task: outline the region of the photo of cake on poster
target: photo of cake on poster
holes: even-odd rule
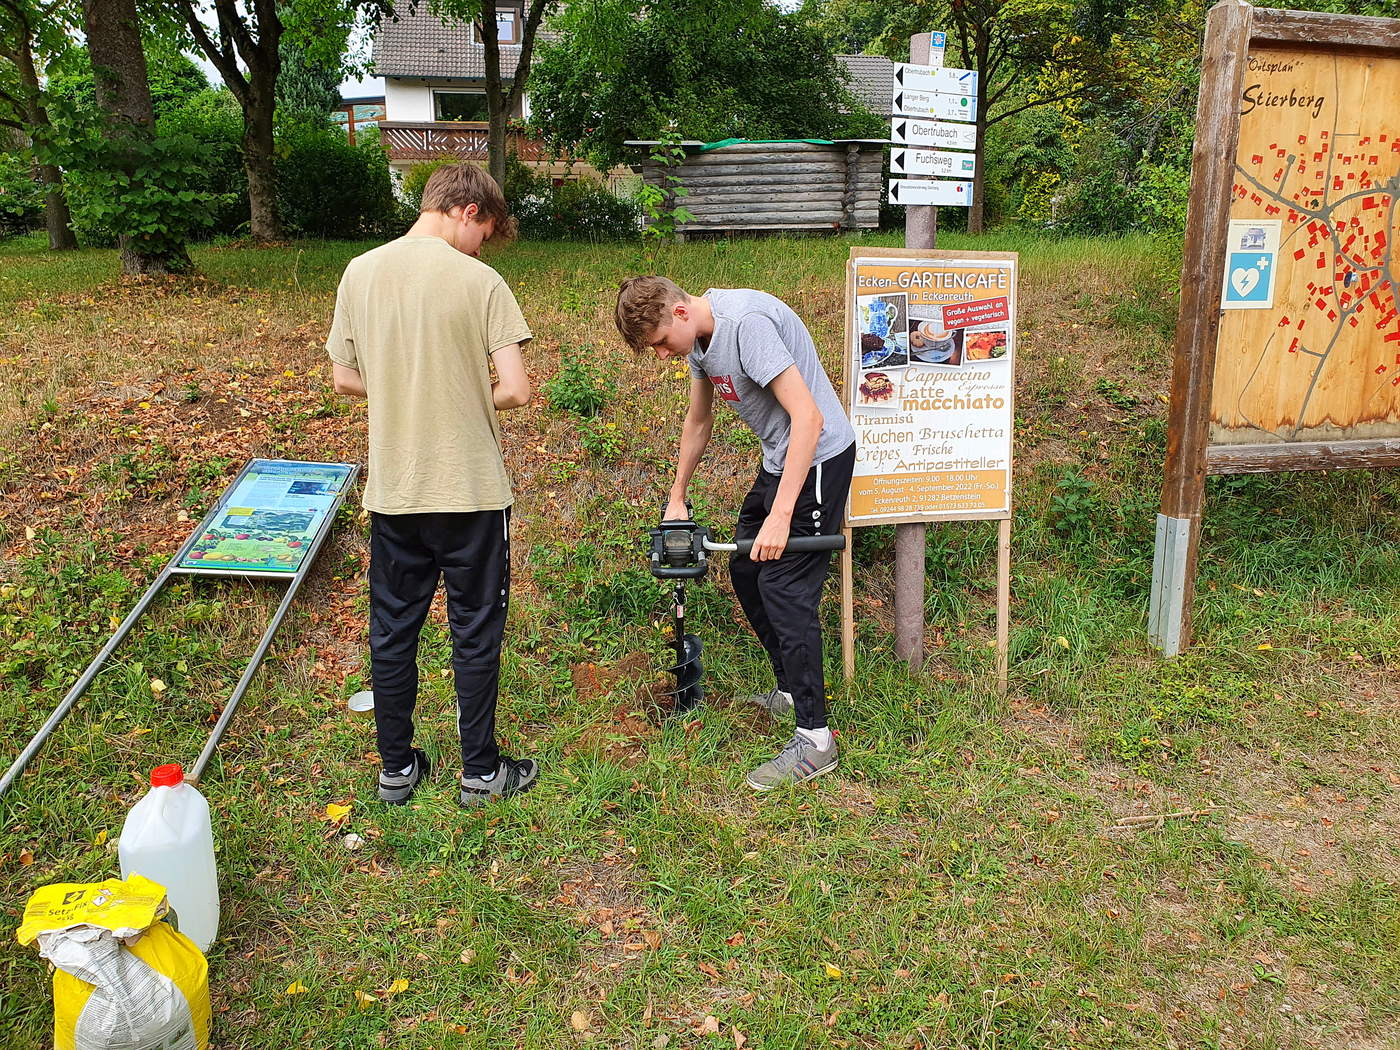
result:
[[[1012,421],[1016,307],[1016,256],[1004,253],[913,253],[908,257],[853,257],[848,298],[847,406],[857,433],[857,456],[851,492],[850,517],[853,522],[944,520],[1003,517],[1010,512]]]

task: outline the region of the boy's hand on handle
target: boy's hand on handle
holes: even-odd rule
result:
[[[770,512],[755,539],[749,557],[754,561],[776,560],[782,556],[787,544],[791,523],[791,515],[774,510]]]
[[[683,521],[690,519],[690,511],[685,501],[672,498],[667,503],[662,521]]]

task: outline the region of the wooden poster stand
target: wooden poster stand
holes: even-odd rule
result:
[[[920,514],[873,521],[865,524],[893,524],[897,527],[943,521],[996,521],[998,526],[996,610],[996,678],[999,692],[1005,695],[1008,685],[1012,494],[1008,488],[1007,510],[967,511],[946,515]],[[852,248],[848,263],[845,302],[851,303],[855,294],[855,260],[869,256],[884,259],[974,259],[1019,261],[1016,253],[992,252],[959,252],[944,250],[881,247],[877,248]],[[854,625],[853,550],[854,536],[848,513],[848,523],[843,530],[846,541],[840,556],[843,672],[848,685],[855,674]],[[843,397],[846,405],[852,404],[852,385],[859,382],[859,375],[851,369],[852,349],[855,339],[852,313],[847,309],[843,340]],[[1007,389],[1011,400],[1007,407],[1007,418],[1014,424],[1014,374]],[[1013,344],[1011,367],[1015,367],[1018,348]],[[921,557],[917,569],[922,586],[923,563]],[[1008,487],[1010,483],[1010,468],[1008,464]]]
[[[1189,644],[1205,480],[1211,474],[1400,466],[1400,340],[1391,252],[1400,186],[1396,142],[1400,130],[1400,20],[1254,8],[1242,0],[1223,0],[1208,13],[1171,387],[1168,446],[1156,539],[1149,619],[1150,640],[1170,657]],[[1252,224],[1251,236],[1277,231],[1268,301],[1246,302],[1259,280],[1233,261],[1265,253],[1238,253],[1230,231]],[[1253,113],[1245,135],[1241,118]]]

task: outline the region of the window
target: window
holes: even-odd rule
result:
[[[496,16],[498,42],[503,45],[520,43],[521,23],[520,11],[516,8],[506,7],[497,7]],[[473,36],[476,43],[481,43],[481,36],[475,24],[473,30]]]
[[[488,117],[486,96],[484,92],[458,91],[433,91],[434,119],[438,121],[486,121]]]

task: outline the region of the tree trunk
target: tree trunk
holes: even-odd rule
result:
[[[269,84],[264,84],[261,78],[250,78],[248,102],[244,109],[243,148],[251,211],[250,233],[255,240],[265,242],[281,240],[284,232],[278,206],[274,158],[274,133],[275,75]]]
[[[973,234],[981,234],[984,228],[985,200],[985,143],[987,126],[986,115],[979,100],[975,129],[976,133],[975,148],[976,165],[974,170],[972,199],[968,215],[968,233]]]
[[[984,228],[985,200],[985,144],[988,116],[986,99],[990,92],[988,70],[989,64],[989,45],[985,32],[980,27],[975,36],[975,66],[978,76],[978,96],[976,104],[975,135],[975,168],[973,180],[973,193],[968,215],[967,229],[969,234],[981,234]]]
[[[507,117],[498,97],[493,101],[488,95],[488,172],[503,190],[505,182],[507,131]]]
[[[71,216],[63,189],[61,172],[55,164],[36,160],[35,167],[39,180],[45,188],[45,221],[51,250],[73,250],[78,246],[71,225]],[[19,41],[16,64],[25,98],[25,106],[30,126],[30,139],[41,153],[49,144],[51,124],[47,111],[41,100],[42,89],[38,77],[33,55],[31,39],[26,32]]]
[[[73,250],[77,248],[77,241],[71,225],[71,215],[62,184],[62,175],[57,166],[50,164],[38,164],[39,179],[45,187],[45,219],[50,249],[56,251]]]
[[[113,120],[113,135],[151,138],[155,129],[147,69],[134,0],[83,0],[83,20],[94,75],[97,103]],[[122,234],[118,244],[123,273],[131,275],[169,273],[189,269],[189,259],[182,245],[156,253],[147,250],[135,239]]]
[[[501,71],[498,29],[493,4],[483,4],[481,21],[477,24],[482,40],[488,114],[488,173],[504,190],[505,176],[506,124],[507,116]]]

